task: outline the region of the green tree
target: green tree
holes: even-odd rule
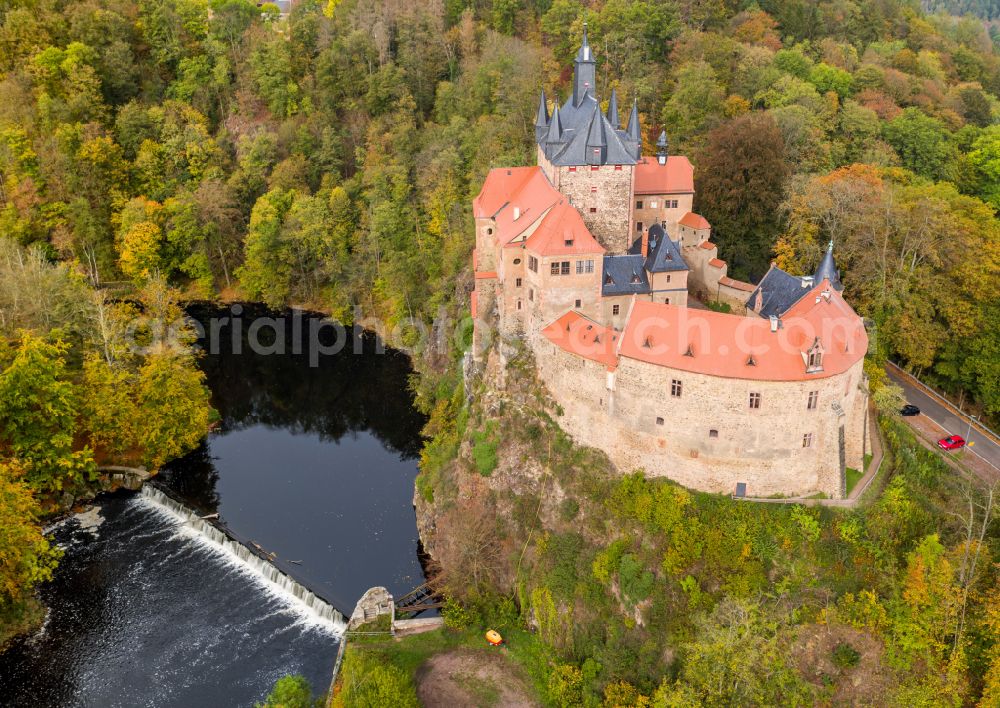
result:
[[[939,120],[929,117],[917,108],[906,108],[903,113],[884,126],[884,138],[896,151],[907,168],[920,175],[933,179],[946,179],[951,171],[951,162],[955,156],[955,149],[950,134]]]
[[[6,448],[11,456],[23,465],[26,480],[37,490],[45,492],[55,491],[92,478],[96,471],[92,453],[88,447],[74,452],[73,447],[79,405],[78,392],[68,375],[65,359],[67,346],[59,341],[51,343],[25,332],[21,336],[8,365],[0,374],[0,450]]]

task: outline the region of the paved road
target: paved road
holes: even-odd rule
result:
[[[1000,445],[973,428],[969,434],[969,419],[959,415],[951,408],[940,402],[940,400],[914,385],[891,368],[887,367],[889,378],[903,388],[908,403],[918,406],[922,413],[941,426],[951,434],[958,434],[965,438],[967,442],[976,442],[971,450],[1000,470]]]

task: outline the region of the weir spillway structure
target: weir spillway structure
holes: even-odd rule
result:
[[[153,485],[146,482],[139,494],[139,498],[144,505],[176,522],[179,531],[188,533],[198,542],[232,564],[267,592],[286,604],[305,620],[326,630],[339,637],[343,635],[347,625],[345,618],[333,605],[307,588],[277,567],[262,553],[246,545],[221,526],[215,524]]]

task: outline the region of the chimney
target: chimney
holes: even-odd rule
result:
[[[779,321],[777,316],[773,315],[769,316],[770,326],[770,331],[773,333],[777,331],[778,327]]]
[[[515,221],[519,219],[520,217],[520,208],[516,206],[515,206],[513,210],[513,220]]]
[[[648,257],[649,243],[649,234],[648,230],[644,230],[642,235],[641,242],[641,254],[644,259]]]

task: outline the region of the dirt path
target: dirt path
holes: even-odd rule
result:
[[[487,649],[479,650],[462,649],[432,656],[419,670],[416,677],[418,696],[425,708],[451,708],[473,706],[480,708],[533,708],[539,705],[521,671],[505,655],[506,649]]]

